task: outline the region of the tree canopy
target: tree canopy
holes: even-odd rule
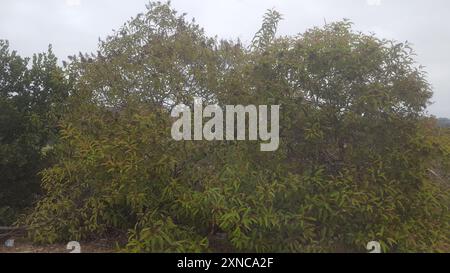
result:
[[[68,85],[65,80],[63,69],[58,66],[57,60],[50,47],[48,52],[34,55],[32,59],[20,57],[15,51],[10,51],[8,42],[0,39],[0,175],[0,224],[11,224],[15,215],[31,205],[35,201],[40,190],[40,179],[37,174],[40,170],[48,165],[44,147],[56,140],[58,115],[62,112],[64,99],[67,97]]]

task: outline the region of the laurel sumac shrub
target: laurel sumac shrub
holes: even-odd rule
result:
[[[249,47],[237,41],[220,41],[207,37],[199,26],[177,15],[168,4],[155,3],[101,43],[97,54],[74,57],[65,72],[76,84],[69,102],[69,111],[61,123],[61,137],[55,148],[57,163],[42,173],[45,196],[26,220],[31,238],[38,242],[51,242],[71,238],[84,239],[121,233],[128,235],[124,250],[136,252],[230,251],[285,252],[365,251],[365,245],[372,240],[380,241],[384,251],[449,251],[449,196],[447,167],[449,148],[432,123],[422,115],[432,94],[422,72],[412,60],[413,53],[407,45],[352,31],[350,22],[344,21],[309,30],[298,36],[277,38],[275,34],[280,15],[272,10],[265,15],[263,26]],[[240,142],[173,141],[170,135],[172,107],[179,103],[192,103],[194,97],[203,97],[206,103],[223,105],[280,104],[280,147],[276,152],[264,153],[259,151],[259,142]]]

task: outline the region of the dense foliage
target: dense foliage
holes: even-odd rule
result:
[[[414,62],[409,46],[353,31],[348,21],[333,23],[290,37],[276,37],[275,33],[281,14],[268,10],[261,29],[248,47],[237,41],[228,41],[207,37],[199,26],[179,15],[167,4],[151,3],[146,12],[129,21],[118,31],[100,43],[97,54],[74,56],[64,72],[69,81],[74,83],[74,90],[67,102],[69,111],[61,118],[60,137],[54,146],[55,164],[42,172],[44,195],[26,221],[31,239],[43,243],[73,239],[86,240],[100,236],[127,234],[126,251],[141,252],[213,251],[304,252],[337,251],[365,251],[366,242],[380,240],[384,251],[449,251],[449,136],[422,114],[432,93],[422,70]],[[236,142],[173,141],[170,135],[170,110],[178,103],[192,103],[194,97],[203,97],[207,104],[216,103],[220,105],[281,104],[280,131],[281,145],[276,152],[260,153],[258,143],[242,141]]]
[[[21,57],[14,51],[9,51],[9,44],[5,41],[0,40],[0,175],[0,225],[11,224],[20,212],[32,205],[40,191],[40,179],[37,173],[49,164],[45,156],[46,149],[42,149],[56,140],[58,113],[62,113],[63,102],[68,93],[68,85],[65,81],[62,69],[58,66],[57,61],[50,48],[47,53],[37,54],[31,59]]]

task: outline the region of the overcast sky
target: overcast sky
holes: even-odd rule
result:
[[[282,0],[172,0],[172,6],[180,12],[187,12],[189,17],[194,17],[209,35],[216,35],[222,38],[240,38],[245,42],[249,42],[260,25],[262,16],[267,8],[275,8],[283,14],[284,18],[279,27],[279,35],[296,34],[314,26],[320,26],[326,23],[347,18],[355,23],[355,29],[367,32],[375,32],[378,37],[412,42],[416,51],[418,62],[425,66],[435,93],[434,104],[429,109],[430,113],[439,116],[450,117],[450,26],[448,19],[450,15],[450,1],[445,0]],[[0,0],[0,39],[9,39],[11,48],[26,56],[46,50],[47,46],[51,43],[57,56],[62,59],[79,52],[92,52],[96,50],[98,39],[111,33],[112,29],[117,29],[128,19],[143,11],[148,0]]]

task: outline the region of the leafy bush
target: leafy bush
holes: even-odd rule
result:
[[[75,86],[68,103],[69,110],[61,122],[61,137],[55,147],[56,165],[42,172],[45,196],[26,220],[31,238],[42,243],[74,238],[81,239],[110,235],[117,230],[128,233],[127,251],[139,252],[230,251],[286,252],[363,251],[368,241],[379,240],[385,251],[449,251],[449,200],[448,175],[441,182],[429,171],[434,169],[449,170],[442,162],[448,161],[448,147],[422,113],[432,93],[423,73],[415,64],[410,46],[351,31],[351,23],[344,21],[309,30],[296,37],[275,37],[276,26],[281,17],[275,10],[267,13],[262,27],[249,48],[236,41],[220,41],[207,37],[199,26],[178,15],[168,4],[152,3],[145,14],[140,14],[100,44],[98,54],[74,56],[66,71]],[[204,98],[207,104],[281,104],[280,131],[281,144],[278,152],[261,153],[256,142],[212,142],[196,141],[174,142],[170,136],[171,121],[169,113],[175,104],[192,102],[195,96]]]

